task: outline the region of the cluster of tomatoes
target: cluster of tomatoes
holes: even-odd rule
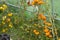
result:
[[[35,35],[39,35],[41,33],[39,31],[35,30],[33,30],[33,31]]]
[[[3,26],[8,23],[9,28],[12,28],[12,23],[10,23],[11,21],[11,16],[13,16],[13,13],[9,12],[7,13],[6,14],[7,15],[4,15],[2,14],[2,20],[0,24],[0,26]],[[5,13],[5,10],[9,7],[5,4],[0,4],[0,13],[3,13],[4,12]],[[6,32],[8,29],[8,27],[5,28],[4,29],[3,27],[2,32]]]
[[[2,29],[2,32],[5,32],[9,29],[7,28],[12,28],[11,18],[10,18],[13,14],[12,13],[8,13],[7,16],[3,16],[2,18],[2,22],[1,26],[3,26],[7,24],[8,22],[8,27]]]
[[[46,16],[45,16],[41,13],[39,14],[38,15],[38,20],[42,19],[43,20],[45,21],[46,20]]]
[[[52,30],[49,30],[45,25],[44,31],[46,36],[50,38],[52,38]]]
[[[34,5],[38,4],[39,5],[44,4],[44,1],[42,0],[33,0],[30,4],[30,1],[28,1],[28,5]]]
[[[41,5],[39,4],[44,4],[44,1],[42,0],[33,0],[32,5],[38,4]]]
[[[0,12],[2,12],[7,9],[7,5],[5,4],[4,4],[0,6]]]
[[[44,26],[44,32],[46,36],[51,38],[53,36],[51,35],[52,31],[48,29],[50,28],[48,27],[50,27],[53,25],[49,22],[47,22],[46,18],[47,20],[46,16],[43,15],[43,13],[40,13],[38,16],[38,20],[43,20]]]

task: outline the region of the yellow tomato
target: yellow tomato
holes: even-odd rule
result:
[[[37,26],[37,24],[34,24],[34,26]]]
[[[6,16],[4,16],[2,17],[3,21],[6,19]]]
[[[12,26],[13,25],[9,24],[9,27],[12,28]]]
[[[8,30],[8,28],[5,28],[5,30]]]
[[[4,11],[4,8],[2,7],[0,7],[0,10],[3,11]]]
[[[9,18],[7,18],[6,21],[9,22],[12,20]]]
[[[8,13],[8,16],[12,16],[13,14],[12,13]]]
[[[3,28],[2,32],[6,32],[5,28],[4,30]]]
[[[7,9],[7,5],[3,4],[3,8],[6,9]]]
[[[57,39],[60,40],[60,38]]]
[[[6,23],[2,21],[2,24],[4,24]]]

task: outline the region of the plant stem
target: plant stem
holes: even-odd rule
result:
[[[51,24],[52,22],[52,30],[53,36],[53,40],[57,40],[55,38],[54,27],[55,29],[54,18],[55,18],[54,15],[54,0],[51,0],[51,6],[52,16],[51,20],[52,18]]]

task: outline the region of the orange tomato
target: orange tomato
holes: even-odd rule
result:
[[[38,19],[42,19],[41,18],[43,15],[44,14],[39,14],[38,17]]]
[[[49,38],[52,38],[52,35],[49,35]]]
[[[42,15],[44,14],[39,14],[39,16],[42,20],[46,20],[46,16]]]
[[[43,1],[39,1],[38,3],[39,5],[45,3]]]
[[[46,36],[49,36],[50,34],[50,32],[45,33]]]
[[[52,24],[50,23],[46,24],[49,26],[52,26]]]
[[[42,13],[38,15],[41,17],[44,15]]]
[[[52,26],[52,24],[48,22],[44,23],[49,26]]]
[[[44,16],[42,16],[42,20],[46,20],[46,17]]]
[[[50,31],[46,28],[45,30],[44,28],[44,32],[46,32],[46,33]]]
[[[33,30],[33,32],[36,32],[38,30]]]
[[[36,35],[39,35],[39,32],[35,32]]]
[[[36,3],[33,1],[32,4],[33,5]]]
[[[38,2],[40,0],[34,0],[34,2]]]

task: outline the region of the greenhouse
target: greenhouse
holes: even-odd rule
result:
[[[0,0],[0,40],[60,40],[60,4],[59,6],[60,0]]]

